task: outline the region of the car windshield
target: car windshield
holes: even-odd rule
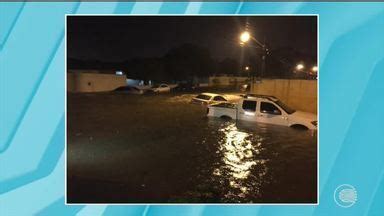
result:
[[[286,113],[291,114],[297,111],[293,109],[288,106],[279,100],[275,101],[274,102],[282,108]]]
[[[205,100],[210,100],[211,96],[206,95],[202,94],[199,95],[195,98]]]

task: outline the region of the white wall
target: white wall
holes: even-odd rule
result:
[[[117,75],[111,74],[89,73],[67,73],[67,91],[72,92],[97,92],[110,91],[115,89],[118,87],[126,85],[126,76]]]

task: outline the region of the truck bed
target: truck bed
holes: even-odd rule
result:
[[[237,117],[236,112],[237,114],[236,104],[232,103],[217,103],[219,104],[214,104],[208,107],[208,116],[219,117],[229,117],[233,119],[236,119]]]

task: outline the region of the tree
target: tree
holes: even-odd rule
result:
[[[135,58],[133,59],[124,63],[124,68],[123,70],[127,72],[127,76],[130,78],[135,79],[140,79],[146,81],[150,80],[161,81],[166,81],[167,77],[164,70],[164,65],[162,59],[158,58]]]
[[[271,55],[268,56],[266,61],[267,67],[267,73],[263,76],[267,77],[290,78],[297,76],[293,72],[295,67],[298,63],[302,62],[306,64],[306,70],[308,70],[312,65],[316,65],[316,57],[311,56],[305,53],[301,52],[289,47],[284,47],[276,49],[271,51]]]
[[[179,81],[184,80],[191,80],[195,77],[206,77],[213,73],[214,69],[214,61],[211,57],[209,50],[205,48],[196,45],[190,44],[185,44],[178,47],[171,49],[164,57],[164,66],[166,74],[173,80]]]
[[[238,75],[240,71],[240,65],[238,61],[234,59],[229,58],[225,58],[225,59],[219,62],[218,65],[218,72],[219,74],[223,74]]]

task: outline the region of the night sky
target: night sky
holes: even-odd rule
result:
[[[208,48],[214,58],[220,60],[228,57],[238,59],[242,50],[239,44],[239,35],[244,29],[248,21],[251,34],[260,41],[266,41],[270,49],[290,47],[314,57],[317,57],[317,16],[255,16],[249,17],[237,16],[68,16],[67,25],[67,48],[68,57],[83,60],[118,61],[128,60],[135,57],[161,57],[172,48],[187,43],[193,43]]]

